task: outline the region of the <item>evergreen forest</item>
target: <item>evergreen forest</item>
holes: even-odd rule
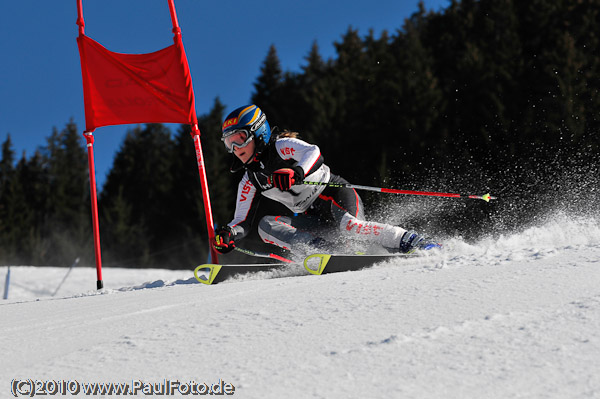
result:
[[[411,17],[399,23],[395,32],[359,32],[351,28],[340,34],[335,57],[323,60],[316,43],[309,49],[299,71],[282,71],[276,47],[265,48],[265,57],[248,98],[264,110],[271,126],[299,132],[302,139],[319,145],[331,171],[356,184],[418,190],[482,194],[490,192],[500,198],[495,202],[400,197],[360,192],[369,210],[367,216],[382,218],[381,209],[397,209],[396,225],[418,228],[441,237],[459,234],[467,239],[520,227],[539,218],[542,210],[577,209],[597,195],[600,116],[600,0],[454,0],[443,10],[427,11],[422,3]],[[175,132],[160,124],[132,126],[118,151],[111,170],[99,194],[100,227],[104,266],[191,269],[207,259],[207,235],[198,170],[189,127],[182,124]],[[0,168],[0,265],[69,265],[79,256],[85,265],[94,265],[87,154],[81,130],[71,120],[61,128],[53,128],[45,144],[31,157],[16,156],[9,134],[1,145]],[[218,97],[210,110],[197,110],[215,223],[224,224],[231,221],[240,174],[229,173],[231,158],[220,141],[220,126],[228,112],[243,104],[222,104]],[[286,212],[264,200],[264,212]]]

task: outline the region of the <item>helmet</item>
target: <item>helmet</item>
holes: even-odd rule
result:
[[[226,138],[236,133],[241,131],[246,133],[248,141],[254,139],[256,143],[256,152],[260,153],[269,141],[271,137],[271,130],[265,114],[260,108],[255,105],[247,105],[238,108],[229,114],[222,125],[222,139],[230,151],[232,151],[227,142]]]

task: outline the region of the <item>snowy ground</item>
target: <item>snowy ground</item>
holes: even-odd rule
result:
[[[9,397],[13,379],[74,380],[81,382],[162,382],[166,379],[212,384],[221,380],[235,387],[233,397],[252,398],[600,398],[600,224],[595,220],[574,220],[564,217],[513,235],[484,239],[472,246],[459,239],[447,241],[444,253],[390,264],[382,264],[368,270],[320,276],[307,275],[278,278],[245,279],[208,287],[193,282],[192,271],[105,269],[105,291],[95,292],[95,270],[76,267],[55,297],[51,297],[67,270],[55,268],[13,267],[9,299],[0,303],[0,398]],[[6,274],[6,267],[0,269],[0,290]]]

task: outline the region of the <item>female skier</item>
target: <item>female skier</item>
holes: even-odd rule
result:
[[[295,213],[293,217],[272,215],[263,217],[259,222],[258,231],[261,239],[265,242],[290,251],[303,254],[310,248],[331,250],[348,239],[377,244],[393,252],[410,253],[417,249],[429,249],[442,246],[427,240],[420,234],[395,226],[365,220],[362,200],[354,189],[305,184],[302,182],[347,183],[344,179],[331,173],[322,156],[319,147],[298,139],[296,133],[286,132],[272,137],[271,130],[265,114],[255,104],[238,108],[229,114],[222,125],[222,139],[228,151],[235,155],[231,171],[246,170],[238,186],[237,200],[234,218],[228,225],[217,228],[214,246],[220,253],[227,253],[234,249],[236,243],[249,233],[258,204],[257,195],[261,194],[284,205]]]

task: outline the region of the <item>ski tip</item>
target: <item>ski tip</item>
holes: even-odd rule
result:
[[[213,284],[216,277],[221,268],[221,265],[209,264],[198,265],[194,271],[194,275],[197,281],[203,284],[209,285]]]
[[[317,275],[321,275],[325,269],[327,263],[331,257],[331,255],[323,254],[313,254],[304,259],[304,266],[307,271],[312,274]]]

